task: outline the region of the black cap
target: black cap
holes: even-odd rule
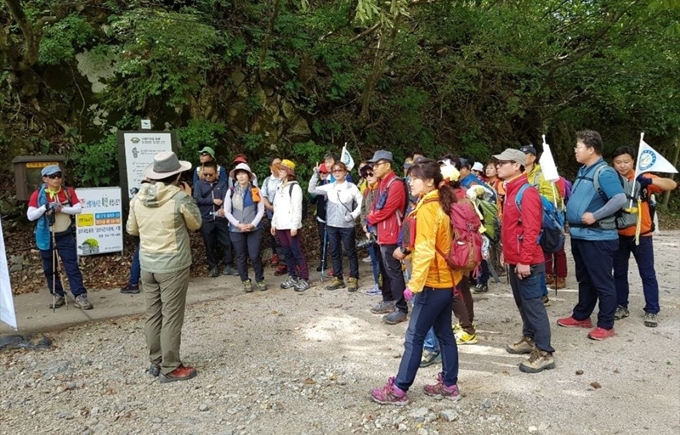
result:
[[[524,152],[526,154],[532,153],[535,157],[537,155],[537,151],[535,147],[533,145],[529,144],[530,145],[525,145],[520,148],[520,151]]]

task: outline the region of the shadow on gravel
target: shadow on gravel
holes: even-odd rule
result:
[[[16,335],[4,335],[0,336],[0,351],[21,349],[34,350],[41,350],[50,348],[52,345],[52,340],[41,334],[31,334],[26,336]]]

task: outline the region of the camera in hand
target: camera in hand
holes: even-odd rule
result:
[[[375,234],[371,232],[366,239],[362,240],[363,241],[358,242],[356,246],[357,250],[363,250],[367,249],[372,245],[377,242],[377,239]]]

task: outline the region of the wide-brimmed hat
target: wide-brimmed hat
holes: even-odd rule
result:
[[[44,167],[41,171],[41,176],[45,177],[46,176],[52,175],[59,172],[62,172],[61,168],[57,165],[49,165]]]
[[[144,176],[150,179],[155,180],[163,179],[170,176],[192,169],[192,164],[187,161],[179,161],[174,152],[159,152],[154,157],[154,162],[147,166],[144,171]]]
[[[204,146],[199,152],[199,154],[206,153],[208,153],[214,160],[215,158],[215,153],[214,149],[208,146]]]
[[[239,163],[236,167],[229,172],[229,177],[233,179],[237,178],[236,177],[236,172],[240,171],[244,171],[248,173],[249,175],[249,179],[252,180],[253,178],[253,174],[248,164],[244,163]]]
[[[516,149],[509,148],[502,152],[501,154],[492,156],[499,161],[510,161],[518,163],[525,167],[526,163],[526,155],[523,151]]]
[[[279,165],[278,166],[283,169],[287,170],[289,173],[294,174],[296,165],[294,162],[288,159],[283,159]]]

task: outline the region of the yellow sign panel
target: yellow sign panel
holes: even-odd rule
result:
[[[94,226],[94,222],[95,222],[93,214],[81,214],[77,216],[77,223],[79,227],[83,227]]]
[[[56,162],[29,162],[25,164],[27,168],[42,168],[51,165],[57,165],[60,163]]]

